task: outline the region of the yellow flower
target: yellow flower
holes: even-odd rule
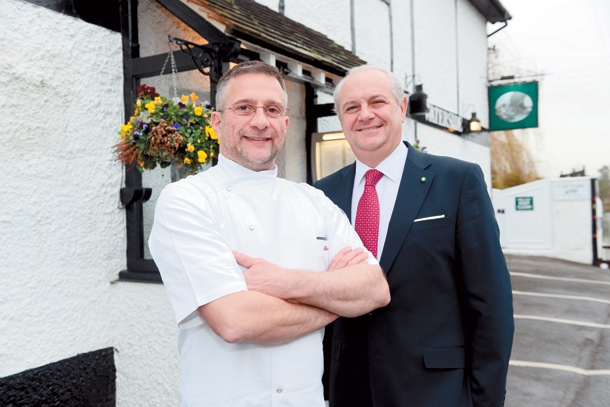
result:
[[[189,98],[187,95],[182,95],[181,97],[181,101],[184,105],[185,104],[188,102]]]
[[[214,140],[218,140],[218,137],[214,130],[211,126],[207,125],[206,125],[205,129],[206,135],[210,138]]]
[[[198,116],[201,116],[203,111],[203,109],[199,106],[198,106],[194,108],[194,114]]]
[[[191,93],[190,96],[194,104],[195,102],[196,104],[196,102],[199,98],[195,93]]]
[[[141,107],[141,103],[142,103],[140,99],[137,99],[136,101],[136,105],[137,107]]]
[[[155,96],[154,103],[156,105],[162,105],[163,101],[162,101],[161,97],[157,96],[156,98]]]
[[[187,143],[187,148],[186,148],[188,152],[193,152],[195,149],[193,145],[191,143]]]
[[[156,108],[155,103],[151,101],[145,105],[145,107],[149,112],[150,113],[154,113]]]
[[[132,123],[129,123],[122,125],[121,128],[122,133],[127,133],[134,127],[130,124]]]
[[[207,153],[204,151],[200,150],[198,151],[197,152],[197,158],[200,163],[205,163],[205,162],[207,158]]]
[[[189,165],[191,164],[191,160],[187,157],[185,157],[184,160],[184,164]]]

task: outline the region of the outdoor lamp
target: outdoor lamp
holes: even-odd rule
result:
[[[469,132],[478,132],[482,130],[481,122],[480,121],[476,116],[476,112],[473,112],[471,118],[468,122],[468,128]]]
[[[423,91],[423,85],[420,84],[415,86],[415,91],[409,98],[409,112],[410,116],[423,115],[429,112],[427,96]]]

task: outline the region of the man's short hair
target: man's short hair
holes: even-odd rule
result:
[[[253,60],[240,63],[236,65],[224,74],[219,81],[217,85],[216,104],[217,110],[221,110],[225,108],[224,104],[226,100],[226,87],[231,78],[243,74],[248,74],[259,73],[266,74],[276,79],[279,83],[284,92],[285,98],[285,103],[287,103],[287,94],[286,87],[281,74],[277,68],[259,60]]]
[[[379,71],[384,73],[389,77],[391,89],[397,103],[400,105],[404,97],[404,93],[401,81],[396,74],[386,69],[372,65],[366,64],[360,66],[354,67],[348,70],[344,78],[343,77],[336,87],[334,93],[334,108],[336,113],[340,115],[338,103],[339,95],[343,84],[346,79],[352,74],[356,72],[369,69]]]

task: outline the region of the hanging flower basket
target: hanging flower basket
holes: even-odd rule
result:
[[[126,124],[122,125],[119,133],[121,140],[115,147],[117,159],[129,168],[137,167],[140,171],[155,169],[157,165],[164,168],[174,163],[180,170],[183,176],[197,173],[205,163],[209,163],[218,153],[218,138],[210,124],[211,107],[209,103],[198,102],[197,94],[184,95],[180,98],[169,99],[156,93],[155,88],[142,84],[137,90],[138,96],[134,106],[134,114]]]

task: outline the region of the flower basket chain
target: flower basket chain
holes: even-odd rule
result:
[[[210,125],[211,107],[208,102],[201,102],[196,94],[177,96],[177,70],[171,47],[159,76],[163,76],[167,63],[171,60],[171,71],[173,87],[173,99],[159,95],[154,87],[143,84],[136,89],[138,95],[133,108],[133,115],[119,130],[120,142],[114,146],[117,159],[129,168],[137,167],[140,171],[151,170],[159,166],[164,168],[174,163],[179,169],[182,176],[198,173],[203,165],[209,163],[218,153],[218,138]]]
[[[119,132],[121,140],[115,147],[117,159],[129,168],[137,167],[140,171],[155,169],[158,165],[164,168],[175,162],[179,168],[184,166],[182,173],[187,175],[196,173],[217,154],[218,139],[210,124],[211,106],[206,102],[199,102],[196,94],[184,95],[178,100],[167,98],[156,93],[155,88],[144,84],[137,88],[138,96],[134,106],[134,115],[122,126]]]

